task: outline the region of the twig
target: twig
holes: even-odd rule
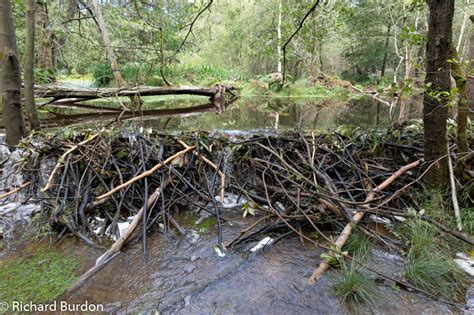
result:
[[[1,195],[0,194],[0,199],[2,199],[14,194],[26,187],[30,185],[31,183],[32,182],[28,182],[24,183],[18,187],[13,189],[10,191]]]

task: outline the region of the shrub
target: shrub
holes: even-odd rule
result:
[[[93,78],[94,82],[97,87],[104,87],[110,85],[114,78],[111,66],[107,63],[99,63],[93,65]]]

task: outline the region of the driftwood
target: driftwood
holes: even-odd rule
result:
[[[402,167],[374,189],[370,191],[366,199],[366,203],[372,201],[375,197],[376,193],[381,191],[387,187],[396,179],[409,170],[419,166],[421,160],[416,161]],[[347,241],[351,233],[354,226],[364,217],[365,213],[364,210],[356,213],[353,217],[351,222],[347,224],[334,244],[336,251],[340,251],[342,247]],[[311,283],[315,283],[329,267],[328,261],[323,260],[318,267],[313,273],[309,280]]]

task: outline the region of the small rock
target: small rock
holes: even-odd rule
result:
[[[185,302],[185,306],[189,306],[191,302],[191,296],[189,295],[187,296],[186,296],[184,300]]]
[[[195,255],[194,255],[192,256],[191,257],[191,261],[193,262],[197,260],[199,258]]]
[[[184,270],[187,273],[192,273],[196,268],[197,267],[193,264],[187,263],[186,265],[185,263]]]

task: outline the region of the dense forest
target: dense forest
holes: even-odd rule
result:
[[[0,301],[7,301],[5,310],[24,312],[23,303],[41,303],[61,300],[106,306],[106,311],[147,311],[196,313],[280,312],[285,308],[292,313],[394,313],[474,311],[472,288],[474,272],[474,161],[472,120],[474,107],[474,2],[467,0],[0,0],[0,239]],[[284,284],[297,277],[310,278],[298,293]],[[26,223],[20,251],[16,244],[15,221]],[[115,285],[130,294],[109,293],[99,298],[97,292]],[[273,296],[265,285],[272,278],[284,283]],[[21,284],[26,270],[32,270],[39,284]],[[227,284],[217,306],[209,302],[221,291],[219,280]],[[333,293],[320,304],[310,298],[325,291]],[[140,266],[136,276],[125,275],[131,264]],[[159,273],[157,282],[149,283],[149,273]],[[175,258],[190,252],[202,258]],[[245,299],[257,297],[254,310]],[[51,267],[45,271],[40,261],[49,261]],[[83,244],[67,243],[71,235]],[[390,297],[391,303],[381,303],[380,296]],[[14,301],[21,301],[20,308],[9,308]],[[244,296],[228,302],[245,288]],[[114,269],[119,271],[113,277],[105,271]],[[278,307],[286,296],[291,303]],[[261,269],[270,260],[271,271]]]

